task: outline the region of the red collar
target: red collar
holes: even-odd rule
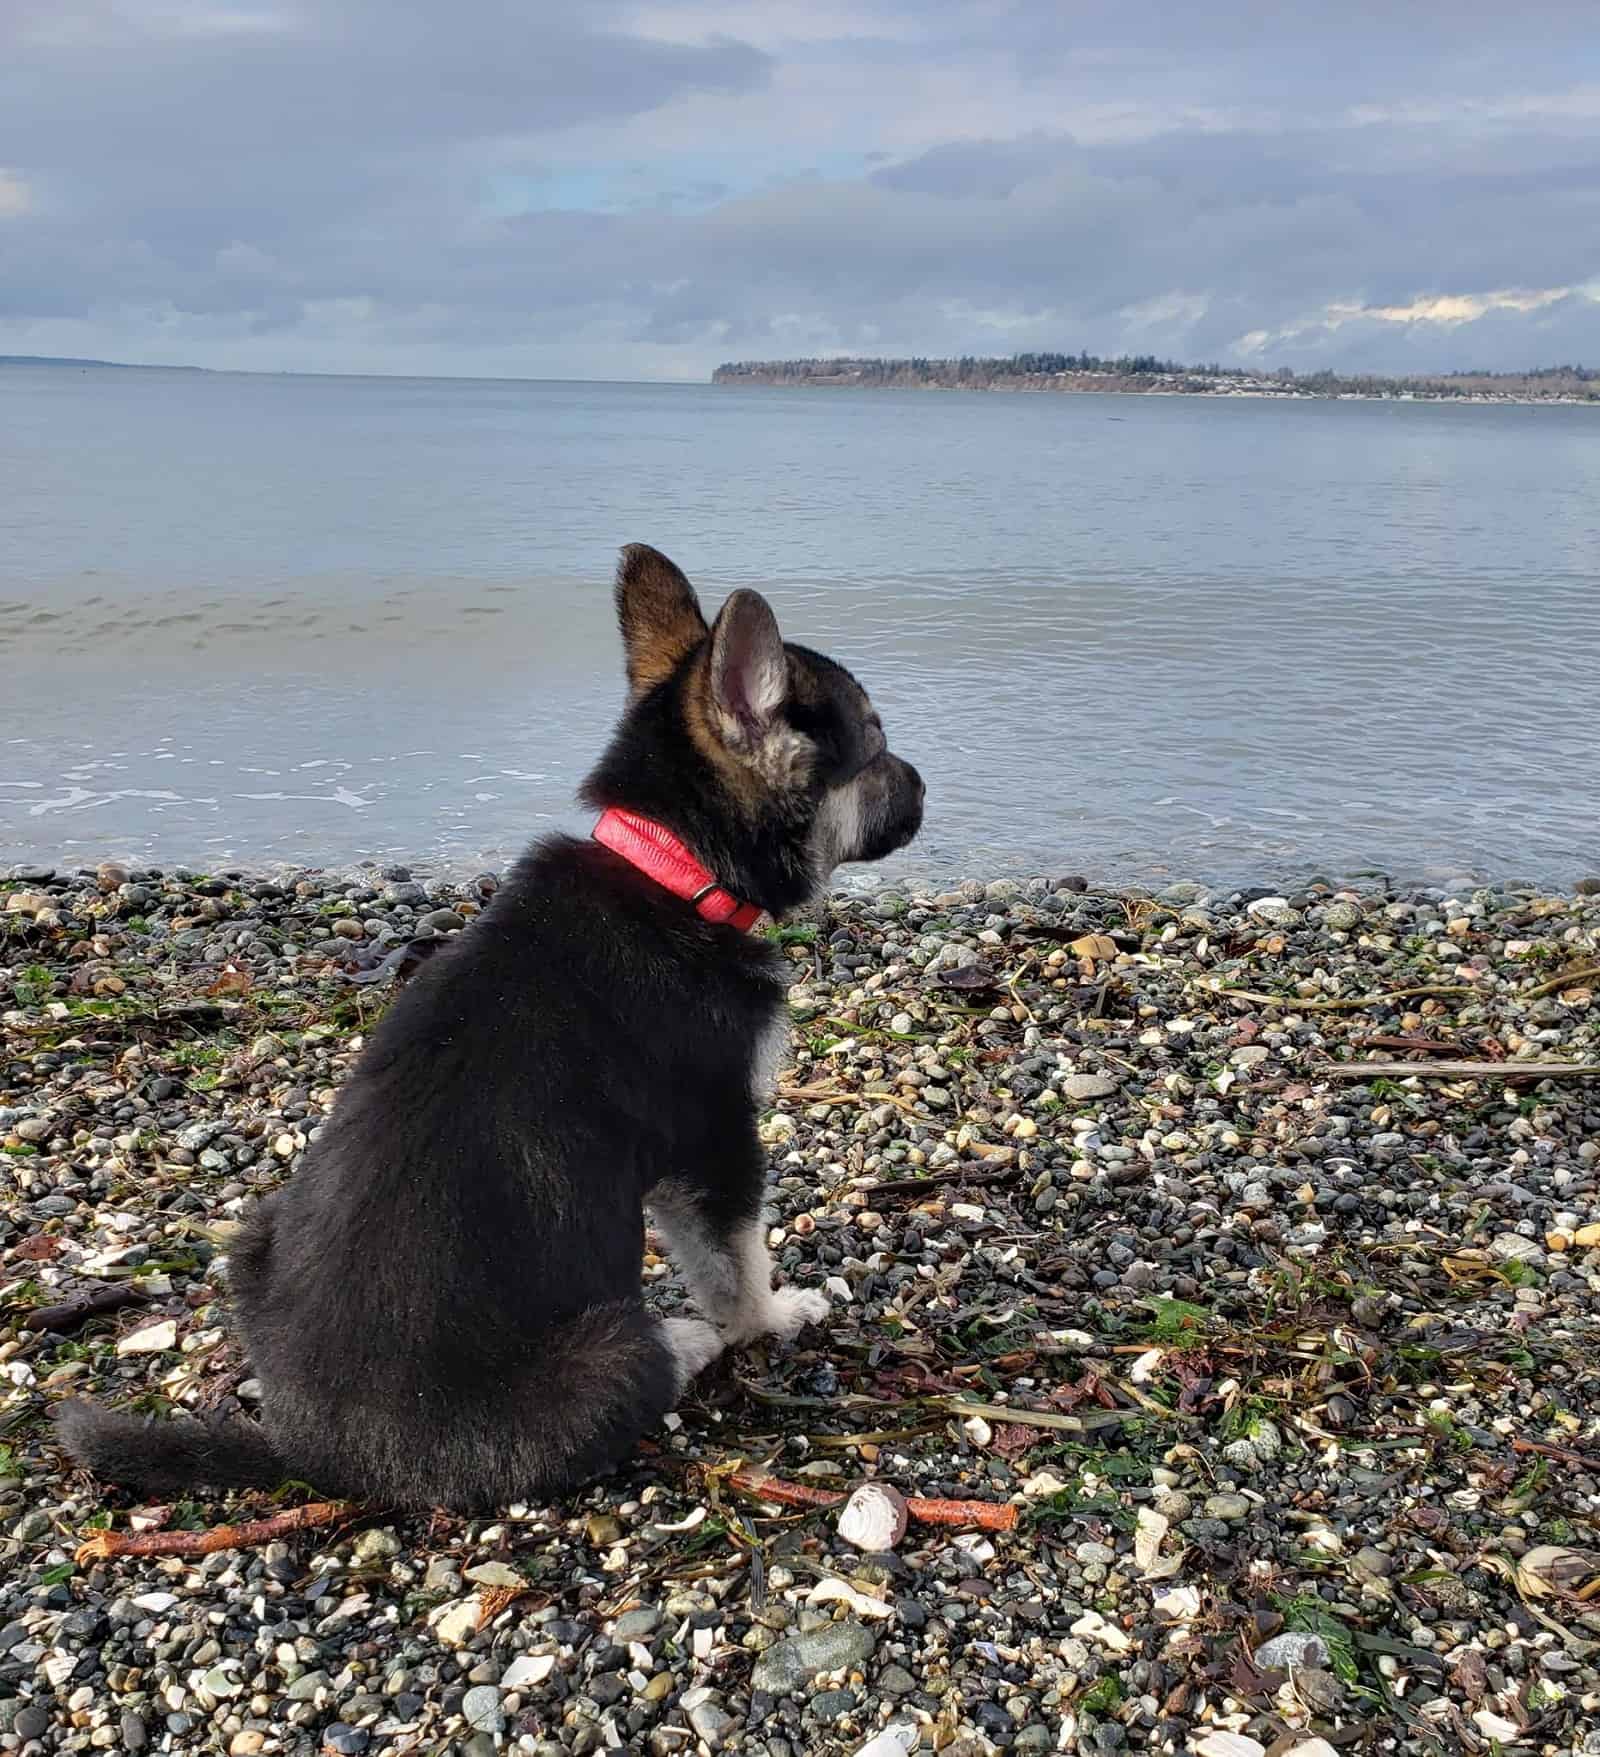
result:
[[[672,831],[655,821],[624,810],[609,807],[592,830],[592,838],[613,851],[671,893],[692,903],[702,919],[749,932],[766,913],[757,905],[743,901],[721,886]]]

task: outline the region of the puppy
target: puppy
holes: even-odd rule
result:
[[[262,1419],[148,1421],[77,1400],[56,1409],[65,1448],[93,1473],[153,1496],[304,1480],[323,1492],[392,1506],[476,1511],[559,1496],[617,1465],[721,1351],[763,1335],[790,1336],[828,1311],[822,1292],[775,1287],[760,1214],[766,1173],[756,1114],[787,1041],[784,977],[775,949],[748,929],[813,899],[840,862],[878,859],[905,845],[920,827],[924,787],[915,770],[891,752],[867,694],[842,665],[782,638],[771,607],[755,591],[735,591],[709,629],[687,578],[659,552],[637,545],[623,550],[615,589],[629,684],[625,712],[583,795],[602,815],[591,840],[551,836],[526,853],[478,922],[426,964],[391,1004],[292,1181],[253,1210],[229,1258],[230,1297],[262,1399]],[[641,1300],[644,1207],[648,1204],[702,1316],[658,1319]]]

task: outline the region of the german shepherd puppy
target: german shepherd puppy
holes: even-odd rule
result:
[[[558,1496],[615,1467],[723,1349],[823,1320],[829,1303],[822,1291],[775,1287],[761,1211],[766,1173],[756,1108],[787,1041],[783,968],[772,946],[744,931],[762,911],[778,918],[815,896],[839,862],[879,859],[907,843],[921,825],[923,781],[891,751],[865,690],[835,661],[782,639],[771,607],[754,591],[735,591],[709,629],[687,578],[654,549],[623,550],[615,589],[630,688],[624,715],[582,796],[603,814],[594,840],[552,836],[529,849],[478,921],[420,969],[377,1027],[298,1172],[245,1221],[229,1258],[230,1297],[262,1398],[262,1418],[145,1420],[77,1400],[56,1409],[65,1448],[95,1474],[154,1496],[303,1480],[326,1492],[390,1506],[475,1511]],[[640,1297],[646,1204],[685,1277],[701,1317],[656,1318]]]

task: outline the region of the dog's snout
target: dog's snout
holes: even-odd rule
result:
[[[903,759],[896,758],[900,773],[898,823],[896,830],[897,845],[903,846],[913,838],[921,828],[926,794],[925,782],[917,769]]]

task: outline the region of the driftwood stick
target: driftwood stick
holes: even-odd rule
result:
[[[983,1161],[973,1161],[956,1170],[932,1172],[925,1176],[887,1180],[871,1184],[854,1186],[860,1193],[871,1198],[928,1192],[943,1186],[987,1186],[1008,1183],[1022,1175],[1019,1166],[985,1168]]]
[[[1600,1472],[1600,1456],[1590,1456],[1558,1445],[1516,1437],[1511,1442],[1514,1452],[1534,1454],[1553,1459],[1571,1466],[1593,1472]]]
[[[880,1093],[867,1094],[826,1086],[800,1086],[780,1083],[776,1090],[777,1098],[793,1102],[820,1103],[852,1103],[870,1107],[882,1104],[888,1104],[908,1114],[915,1114],[914,1106],[907,1101],[896,1096]]]
[[[144,1291],[129,1283],[120,1283],[88,1291],[60,1304],[35,1309],[23,1319],[23,1328],[33,1331],[63,1331],[73,1328],[92,1317],[108,1314],[145,1301],[148,1297]]]
[[[1375,1078],[1430,1078],[1524,1080],[1600,1078],[1600,1063],[1584,1063],[1565,1061],[1508,1060],[1501,1062],[1486,1061],[1388,1062],[1327,1062],[1306,1066],[1305,1073],[1312,1079],[1364,1080]]]
[[[1518,1000],[1530,1000],[1577,985],[1583,982],[1600,978],[1600,965],[1591,965],[1570,969],[1562,974],[1542,982],[1531,988],[1517,991],[1513,997]]]
[[[1474,1046],[1445,1040],[1414,1035],[1371,1034],[1352,1040],[1358,1047],[1413,1051],[1434,1055],[1454,1056],[1459,1059],[1462,1050]]]
[[[119,1557],[175,1556],[194,1558],[219,1551],[253,1547],[299,1531],[335,1524],[360,1514],[362,1510],[350,1502],[314,1502],[261,1519],[199,1531],[164,1531],[124,1533],[105,1531],[92,1533],[75,1551],[79,1566],[91,1561]]]
[[[1417,997],[1472,994],[1480,991],[1466,985],[1423,985],[1382,992],[1362,997],[1306,997],[1265,993],[1240,989],[1213,987],[1207,983],[1191,984],[1218,998],[1242,1000],[1275,1007],[1287,1011],[1359,1011],[1397,1000]]]
[[[932,1499],[910,1496],[906,1500],[907,1515],[921,1523],[950,1527],[970,1526],[989,1531],[1011,1531],[1017,1523],[1017,1507],[1010,1503]],[[810,1510],[826,1509],[841,1505],[849,1498],[843,1491],[827,1490],[779,1479],[760,1467],[742,1466],[727,1478],[729,1487],[770,1503]]]
[[[942,1408],[961,1416],[977,1415],[989,1420],[1074,1434],[1083,1434],[1137,1419],[1138,1410],[1096,1408],[1079,1415],[1017,1408],[1007,1405],[973,1402],[956,1396],[936,1400]],[[1184,1420],[1169,1411],[1163,1411],[1172,1420]]]

